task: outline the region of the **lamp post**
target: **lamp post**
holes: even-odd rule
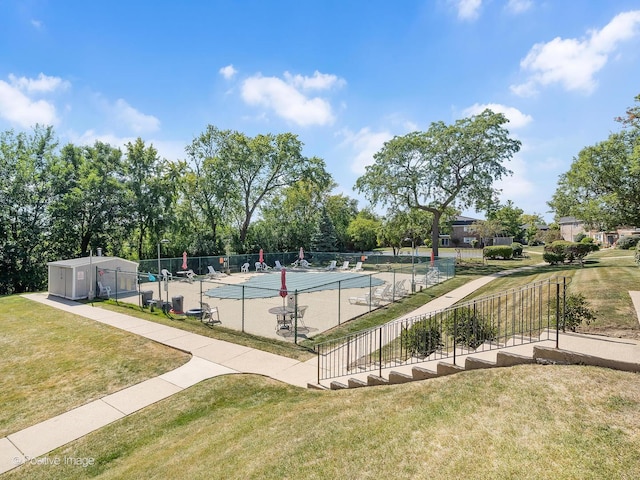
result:
[[[159,301],[163,300],[162,299],[161,290],[161,261],[160,257],[161,253],[160,246],[161,248],[161,244],[168,244],[170,240],[164,239],[163,239],[157,244],[158,260],[158,277]]]

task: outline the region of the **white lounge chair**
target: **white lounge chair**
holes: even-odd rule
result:
[[[342,272],[343,271],[349,270],[349,261],[344,261],[343,265],[339,268]]]
[[[284,267],[281,265],[279,260],[275,260],[275,264],[274,269],[277,270],[282,270]]]
[[[185,274],[185,281],[187,281],[189,283],[194,283],[192,282],[196,279],[196,275],[192,269],[189,269]]]
[[[260,262],[255,262],[255,268],[256,272],[263,271],[263,264]]]
[[[161,272],[163,281],[173,280],[173,274],[166,269],[162,269]]]
[[[331,271],[336,270],[337,262],[338,261],[332,260],[328,266],[326,268],[327,271]]]
[[[207,303],[201,302],[201,310],[202,308],[201,321],[208,325],[212,325],[216,323],[221,323],[219,315],[218,307],[212,307]],[[215,319],[213,318],[215,314]]]
[[[378,306],[381,300],[366,293],[366,295],[359,297],[349,297],[350,304],[359,305],[374,306]]]
[[[264,262],[262,264],[262,269],[263,271],[267,271],[272,270],[272,267],[271,267]]]
[[[214,267],[209,265],[207,268],[208,268],[207,278],[212,279],[218,279],[225,276],[222,272],[217,272],[214,268]]]
[[[98,296],[102,297],[102,296],[106,295],[107,298],[110,298],[111,291],[111,287],[103,285],[99,280],[98,285],[99,291]]]
[[[380,300],[392,300],[392,293],[391,289],[392,285],[385,283],[385,284],[375,289],[372,294],[373,298]]]
[[[359,262],[357,262],[355,267],[351,270],[354,271],[361,271],[363,270],[362,263],[360,260]]]
[[[249,271],[250,264],[247,262],[248,263],[244,263],[241,267],[241,273],[248,273]]]

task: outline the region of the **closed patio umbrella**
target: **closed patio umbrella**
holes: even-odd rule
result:
[[[187,253],[185,250],[183,253],[183,262],[181,266],[183,271],[186,271],[188,267],[187,262]]]
[[[264,256],[263,249],[260,249],[259,252],[259,260],[260,264],[264,263]]]
[[[285,298],[286,298],[288,294],[286,282],[286,270],[284,267],[281,271],[281,288],[278,294],[282,297],[283,301],[283,308],[284,306]]]
[[[304,251],[302,247],[300,247],[299,255],[299,259],[301,260],[304,259]]]

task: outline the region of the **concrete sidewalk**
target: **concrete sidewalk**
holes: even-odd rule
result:
[[[189,352],[193,357],[188,363],[172,371],[130,387],[0,439],[0,474],[10,470],[30,459],[41,457],[50,451],[206,379],[220,375],[238,373],[251,373],[264,375],[302,388],[317,383],[317,358],[302,362],[270,353],[192,333],[176,328],[91,306],[57,298],[50,298],[45,294],[29,294],[26,298],[142,336],[174,348]],[[613,358],[636,362],[640,355],[640,346],[638,342],[604,338],[598,339],[575,336],[563,348],[571,347],[579,352],[603,355]],[[406,315],[410,317],[447,308],[493,280],[513,272],[509,271],[477,279],[462,286]],[[640,312],[640,292],[630,292],[639,316]]]

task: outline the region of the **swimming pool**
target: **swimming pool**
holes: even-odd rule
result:
[[[300,271],[286,271],[286,283],[288,292],[293,294],[296,290],[300,293],[316,292],[324,290],[362,288],[376,287],[383,284],[383,281],[370,275],[365,274],[342,272]],[[273,271],[253,276],[244,283],[232,285],[227,284],[207,290],[204,294],[210,297],[232,299],[266,298],[279,296],[281,284],[281,272]]]

